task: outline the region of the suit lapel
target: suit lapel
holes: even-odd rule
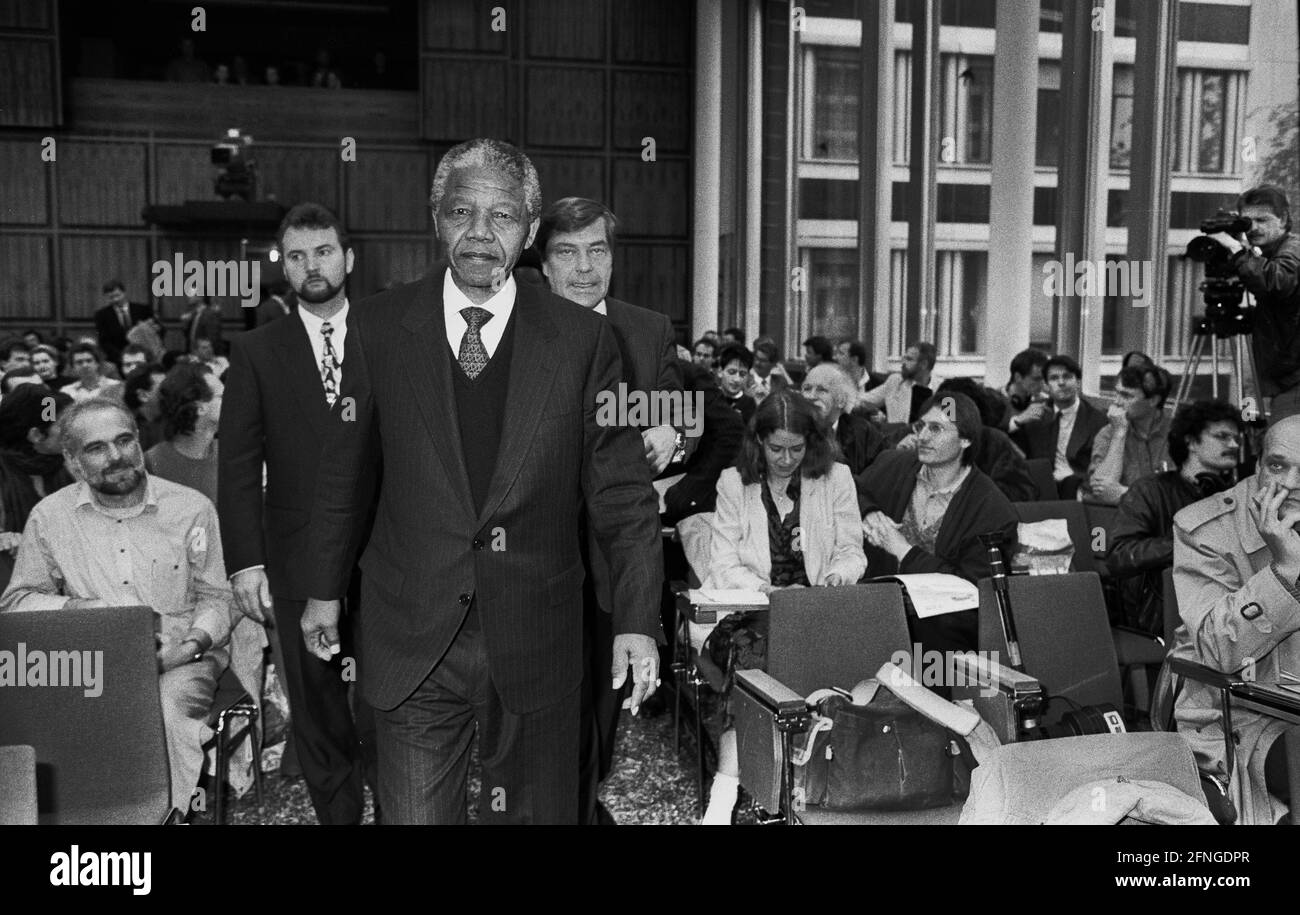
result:
[[[641,389],[637,382],[639,366],[635,363],[635,354],[630,350],[629,342],[635,334],[622,303],[616,300],[606,298],[606,317],[615,331],[615,337],[620,351],[623,381],[628,384],[630,390]]]
[[[457,495],[465,515],[473,516],[470,484],[464,463],[462,442],[455,408],[450,351],[443,314],[442,286],[444,271],[433,271],[415,288],[414,297],[402,321],[402,326],[408,333],[400,359],[405,368],[409,384],[451,488]]]
[[[316,368],[314,352],[306,329],[300,319],[282,325],[276,345],[288,385],[299,405],[300,410],[318,437],[324,436],[329,413],[322,382]]]
[[[552,340],[559,333],[547,310],[546,297],[524,284],[518,284],[514,315],[515,327],[505,412],[502,420],[500,445],[495,469],[479,521],[480,525],[494,514],[518,475],[538,428],[550,391],[557,367],[555,358],[551,358]]]
[[[1071,434],[1066,447],[1067,460],[1073,460],[1078,454],[1088,437],[1088,427],[1090,423],[1088,412],[1092,409],[1080,395],[1079,404]]]

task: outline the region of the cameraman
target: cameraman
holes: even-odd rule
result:
[[[1238,198],[1237,207],[1241,216],[1251,222],[1251,227],[1243,237],[1235,238],[1224,231],[1210,236],[1232,254],[1231,262],[1246,288],[1255,296],[1257,307],[1254,313],[1253,351],[1262,389],[1259,395],[1272,397],[1270,422],[1300,412],[1300,238],[1292,234],[1288,200],[1283,191],[1274,186],[1264,185],[1246,191]]]

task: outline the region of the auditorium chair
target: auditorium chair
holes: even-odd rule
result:
[[[259,811],[264,808],[261,766],[260,704],[244,689],[232,668],[228,667],[219,681],[208,723],[215,733],[208,745],[215,745],[216,763],[214,818],[216,825],[225,823],[225,792],[223,782],[227,772],[231,751],[242,736],[248,738],[251,744],[256,803]],[[239,718],[245,719],[245,729],[237,734],[233,731],[233,721]]]
[[[1057,501],[1059,497],[1057,485],[1053,474],[1054,468],[1054,461],[1046,458],[1027,458],[1026,463],[1029,475],[1038,492],[1037,500],[1046,502]]]
[[[1120,625],[1113,627],[1112,632],[1118,661],[1128,684],[1135,708],[1143,712],[1150,712],[1150,692],[1149,685],[1152,669],[1158,671],[1173,643],[1173,634],[1180,622],[1172,578],[1172,568],[1163,570],[1163,625],[1161,637],[1154,637],[1148,633]]]
[[[1092,537],[1084,505],[1076,501],[1057,500],[1053,501],[1021,502],[1012,503],[1020,522],[1031,523],[1056,519],[1064,519],[1074,548],[1074,555],[1071,565],[1071,572],[1094,572],[1098,571],[1092,547]]]
[[[1123,709],[1122,684],[1099,577],[1094,571],[1061,575],[1011,576],[1006,582],[1025,673],[1039,681],[1048,697],[1063,697],[1063,701],[1051,702],[1040,724],[1057,724],[1072,702],[1080,706],[1110,703],[1117,709]],[[981,650],[998,652],[1000,663],[1009,664],[1007,648],[991,579],[980,581],[979,632],[978,645]]]
[[[33,746],[0,746],[0,826],[36,825],[38,821],[36,778],[36,755]]]
[[[158,680],[153,613],[148,607],[134,607],[0,613],[0,650],[14,651],[21,642],[27,651],[103,651],[98,697],[85,696],[83,687],[6,687],[0,707],[0,745],[31,745],[35,750],[39,820],[41,824],[159,824],[169,817],[169,774]]]
[[[771,597],[767,671],[737,670],[733,697],[740,766],[740,783],[765,813],[761,821],[809,824],[954,824],[961,814],[962,804],[916,811],[839,812],[794,802],[790,796],[792,772],[789,762],[794,734],[809,725],[809,713],[803,698],[816,690],[833,686],[849,689],[874,674],[899,651],[913,651],[901,586],[892,581],[828,589],[821,588],[774,592]],[[1030,689],[1038,686],[1026,677],[1022,682]]]

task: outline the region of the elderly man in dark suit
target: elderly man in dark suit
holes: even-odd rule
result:
[[[675,335],[668,316],[609,297],[617,219],[601,202],[570,196],[554,202],[543,211],[535,245],[542,256],[542,271],[552,292],[606,317],[620,349],[627,392],[681,392],[682,385],[676,358]],[[613,595],[607,586],[596,591],[592,579],[602,580],[605,560],[598,545],[588,536],[587,567],[594,572],[584,590],[585,670],[583,714],[583,762],[580,774],[580,823],[611,823],[612,819],[597,800],[598,782],[606,777],[611,769],[620,707],[620,693],[611,689],[605,673],[613,636],[612,625]],[[685,419],[654,417],[640,429],[647,460],[653,475],[664,471],[682,439],[678,436]]]
[[[1053,461],[1053,473],[1061,498],[1074,500],[1081,484],[1087,478],[1095,437],[1108,423],[1106,413],[1094,407],[1080,394],[1081,368],[1073,358],[1058,354],[1047,361],[1044,372],[1051,404],[1034,403],[1021,413],[1011,418],[1008,426],[1013,440],[1030,459],[1043,458]]]
[[[308,548],[308,521],[317,484],[321,447],[331,427],[341,423],[346,405],[339,402],[338,385],[352,367],[344,358],[350,348],[354,315],[346,294],[346,280],[354,261],[347,234],[335,216],[319,204],[305,203],[291,209],[277,233],[287,275],[300,292],[301,304],[292,318],[235,337],[219,431],[218,506],[227,568],[239,611],[260,622],[272,609],[277,661],[289,698],[295,748],[318,820],[323,824],[359,824],[364,808],[363,781],[378,782],[373,717],[365,703],[359,703],[355,725],[349,705],[346,658],[326,663],[305,650],[299,625],[309,592],[309,571],[316,561]],[[349,605],[350,623],[358,608]]]
[[[580,306],[513,279],[510,271],[538,229],[542,194],[532,162],[503,141],[476,139],[450,149],[437,167],[431,196],[436,236],[446,249],[448,269],[371,297],[359,307],[342,394],[355,412],[325,447],[311,527],[317,570],[302,625],[305,643],[323,659],[337,652],[339,598],[346,585],[352,543],[369,501],[360,480],[367,467],[383,462],[376,517],[362,560],[364,694],[375,709],[385,820],[402,823],[463,823],[470,747],[477,726],[482,774],[479,820],[526,823],[577,821],[580,687],[583,679],[581,517],[603,548],[606,580],[595,584],[612,595],[614,643],[608,671],[618,688],[632,671],[634,712],[657,684],[662,555],[656,506],[644,444],[634,428],[598,421],[598,405],[624,378],[617,340],[607,321]]]

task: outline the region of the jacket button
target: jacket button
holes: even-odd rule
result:
[[[470,603],[472,595],[468,593],[463,593],[458,598],[459,602],[462,606]]]
[[[475,550],[481,550],[485,547],[485,543],[483,539],[479,538],[475,538],[472,542],[472,548]]]
[[[1230,507],[1234,505],[1234,500],[1230,497],[1225,497],[1224,502],[1225,505]]]

